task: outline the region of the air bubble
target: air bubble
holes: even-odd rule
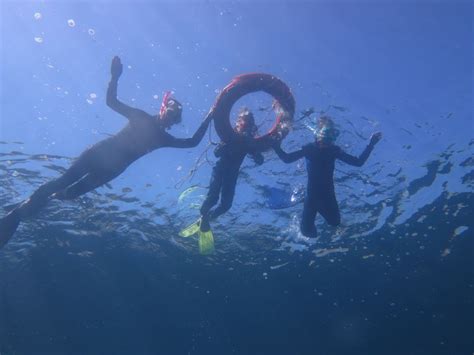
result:
[[[95,34],[95,30],[93,29],[88,29],[88,33],[90,36],[94,36]]]
[[[73,19],[69,19],[67,22],[69,27],[75,27],[76,24],[74,20]]]
[[[35,42],[39,43],[43,43],[43,38],[41,37],[34,37]]]
[[[42,18],[42,14],[38,12],[37,11],[34,15],[34,17],[36,20],[40,20]]]

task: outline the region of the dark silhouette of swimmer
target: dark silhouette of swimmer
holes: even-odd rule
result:
[[[126,117],[129,122],[123,129],[116,134],[97,143],[83,152],[64,174],[58,178],[48,182],[40,187],[24,202],[0,220],[0,249],[11,238],[21,221],[35,214],[52,198],[64,200],[73,199],[99,187],[117,177],[132,163],[141,157],[159,148],[167,147],[182,148],[189,148],[197,146],[203,138],[211,119],[209,114],[191,138],[176,138],[165,131],[181,121],[182,106],[178,101],[170,97],[170,93],[165,94],[159,114],[154,116],[139,109],[133,108],[123,103],[117,99],[117,90],[118,80],[122,73],[123,67],[120,58],[116,56],[112,59],[111,70],[111,79],[107,92],[107,105],[116,112]]]
[[[232,139],[227,142],[221,142],[216,148],[214,153],[219,159],[213,169],[208,194],[200,209],[201,217],[200,228],[204,233],[210,229],[209,221],[214,219],[226,212],[231,208],[240,167],[247,154],[259,165],[263,164],[264,158],[254,142],[254,138],[257,133],[257,127],[252,113],[247,108],[243,108],[240,112],[234,130],[236,134],[232,135]],[[219,200],[220,195],[220,203],[215,209],[211,210]]]
[[[377,142],[381,139],[382,135],[380,132],[373,134],[368,145],[359,157],[352,156],[346,153],[339,147],[334,144],[339,133],[335,126],[333,121],[327,116],[322,116],[318,122],[318,129],[316,132],[316,138],[314,143],[305,145],[302,149],[291,153],[287,153],[282,150],[280,146],[280,142],[275,141],[273,148],[282,161],[286,163],[294,162],[301,158],[305,157],[308,176],[304,205],[300,229],[304,236],[313,238],[317,236],[317,231],[314,223],[317,213],[320,213],[330,225],[335,226],[340,225],[340,214],[338,205],[335,194],[333,176],[336,160],[340,160],[350,165],[361,167],[365,163]]]

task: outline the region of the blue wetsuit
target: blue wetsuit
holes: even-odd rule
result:
[[[340,160],[348,164],[355,166],[362,166],[368,158],[373,149],[374,145],[369,144],[360,156],[356,157],[346,153],[339,147],[335,145],[321,145],[318,143],[312,143],[305,146],[300,150],[290,153],[286,153],[279,146],[275,146],[274,149],[280,159],[286,163],[290,163],[304,157],[306,161],[306,165],[308,174],[307,186],[301,223],[301,230],[302,234],[308,237],[317,237],[317,232],[314,223],[317,213],[320,213],[330,225],[336,226],[340,224],[340,214],[338,205],[335,194],[333,177],[336,160]]]

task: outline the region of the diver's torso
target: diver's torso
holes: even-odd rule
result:
[[[308,175],[308,193],[324,194],[333,193],[334,189],[333,177],[335,165],[335,161],[340,148],[334,145],[322,147],[313,143],[304,147],[305,151],[306,164]]]
[[[164,146],[168,143],[170,135],[150,116],[150,119],[141,119],[132,121],[115,135],[97,143],[90,148],[106,168],[108,166],[112,168],[120,166],[127,166],[144,155],[156,149]]]
[[[243,137],[236,137],[232,141],[224,143],[222,141],[216,149],[216,155],[218,155],[219,159],[216,163],[216,168],[228,169],[232,173],[238,172],[243,161],[247,154],[252,153],[249,142],[249,138]]]

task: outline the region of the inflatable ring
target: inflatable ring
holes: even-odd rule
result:
[[[251,73],[237,76],[228,84],[218,96],[210,112],[213,117],[215,128],[222,141],[227,142],[233,139],[236,134],[230,122],[230,115],[233,105],[243,96],[252,92],[263,91],[273,96],[281,108],[277,114],[275,123],[271,129],[265,134],[254,139],[262,143],[262,149],[266,149],[270,148],[270,138],[277,136],[280,140],[288,134],[288,127],[293,119],[295,108],[295,100],[288,86],[281,80],[273,75],[262,73]]]

